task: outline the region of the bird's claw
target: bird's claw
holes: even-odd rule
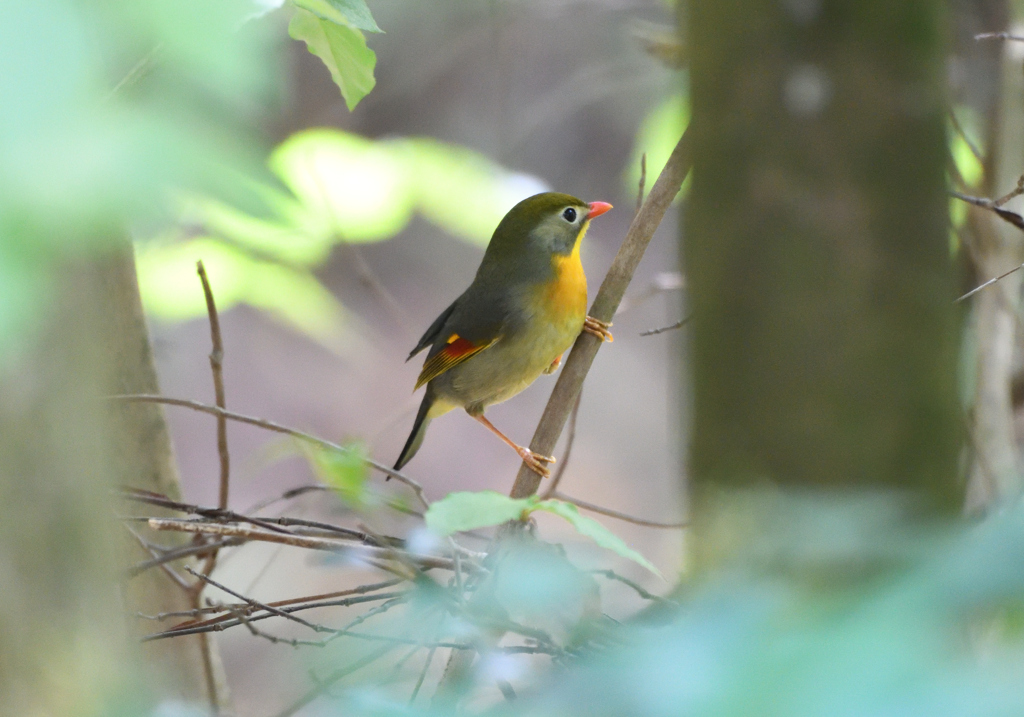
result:
[[[550,478],[550,472],[544,464],[556,462],[556,458],[552,456],[546,456],[534,452],[527,448],[521,448],[519,452],[523,462],[535,472],[543,478]]]
[[[603,341],[612,342],[614,339],[611,333],[608,329],[612,326],[612,322],[605,322],[594,318],[588,315],[585,320],[583,330],[594,335]]]

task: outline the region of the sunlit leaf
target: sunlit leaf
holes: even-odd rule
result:
[[[141,244],[136,251],[140,290],[146,311],[155,317],[178,321],[206,316],[205,300],[195,270],[196,260],[202,260],[209,276],[219,310],[223,312],[242,302],[262,309],[335,352],[344,353],[347,347],[342,340],[343,310],[331,293],[319,283],[312,274],[267,261],[260,260],[227,243],[210,238],[201,238],[167,245]]]
[[[513,499],[494,491],[484,491],[475,492],[452,492],[444,498],[431,504],[425,515],[426,526],[433,532],[441,536],[449,535],[457,532],[498,525],[521,517],[535,501],[528,499]]]
[[[411,138],[396,142],[404,152],[408,162],[419,211],[432,222],[459,237],[485,246],[500,220],[517,202],[529,196],[546,190],[547,186],[532,176],[511,173],[478,153],[462,147],[424,138]]]
[[[275,150],[270,159],[270,166],[301,201],[306,218],[296,218],[312,235],[318,231],[337,241],[360,242],[381,240],[393,236],[407,224],[412,214],[414,201],[409,190],[408,173],[400,155],[387,145],[337,130],[315,129],[293,135]]]
[[[648,114],[641,124],[637,134],[632,157],[626,169],[625,177],[626,191],[635,196],[640,176],[640,157],[646,152],[647,191],[663,169],[689,121],[690,112],[688,100],[682,95],[672,95],[664,100]],[[679,195],[684,195],[688,187],[688,177]]]
[[[550,499],[538,502],[532,509],[549,512],[565,519],[582,535],[591,539],[599,546],[611,550],[619,555],[635,562],[657,575],[663,577],[658,569],[643,556],[628,546],[625,542],[596,520],[581,514],[575,505],[562,501]]]
[[[357,29],[377,33],[383,32],[376,23],[364,0],[292,0],[296,6],[312,12],[322,19],[341,24],[347,24]]]
[[[289,26],[289,34],[293,39],[305,41],[309,51],[320,58],[328,68],[335,83],[339,87],[350,112],[372,90],[375,84],[373,73],[376,61],[375,53],[367,47],[364,36],[360,30],[350,26],[322,19],[309,11],[297,8]]]
[[[377,498],[369,488],[369,473],[366,461],[367,457],[366,447],[361,442],[347,444],[345,452],[303,445],[303,449],[315,472],[322,482],[330,486],[347,505],[359,510],[363,510],[378,503]]]
[[[201,226],[212,235],[228,239],[261,255],[291,264],[318,265],[325,260],[334,244],[332,233],[324,228],[321,222],[314,220],[309,213],[297,200],[267,187],[261,187],[259,192],[272,214],[268,217],[256,217],[219,200],[203,196],[192,196],[183,198],[180,218],[183,224]]]

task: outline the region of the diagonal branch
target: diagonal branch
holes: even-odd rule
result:
[[[692,164],[691,131],[687,128],[629,228],[625,238],[601,286],[588,315],[601,321],[610,322],[652,237],[671,203],[678,193]],[[558,379],[530,445],[530,450],[543,455],[551,455],[562,431],[601,343],[600,339],[584,331],[576,341]],[[524,498],[536,493],[541,481],[541,477],[524,463],[520,469],[511,492],[512,498]]]

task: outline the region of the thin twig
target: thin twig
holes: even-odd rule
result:
[[[139,544],[151,557],[155,564],[160,566],[163,572],[179,587],[186,592],[191,593],[193,585],[191,585],[164,561],[160,562],[162,555],[140,535],[127,524],[123,524],[125,528]]]
[[[290,717],[323,694],[332,686],[343,678],[371,664],[399,647],[397,644],[390,644],[373,651],[345,667],[337,670],[318,682],[316,686],[305,694],[294,703],[276,715],[276,717]]]
[[[318,446],[345,454],[352,452],[348,448],[305,432],[270,421],[237,413],[199,402],[148,394],[126,394],[109,396],[108,400],[131,402],[150,402],[183,407],[255,426],[294,437]],[[365,464],[395,479],[411,488],[423,506],[429,508],[429,502],[426,498],[424,490],[421,484],[397,471],[373,460],[364,458]]]
[[[106,99],[110,101],[118,92],[136,82],[149,71],[150,67],[154,62],[156,55],[162,50],[163,42],[158,43],[137,62],[126,74],[109,92]]]
[[[193,556],[201,557],[213,550],[241,545],[244,541],[236,538],[230,538],[200,545],[189,545],[161,552],[159,556],[137,564],[126,570],[126,575],[130,578],[134,577],[149,569],[171,562]]]
[[[146,640],[156,639],[208,632],[222,631],[240,624],[237,615],[239,611],[246,613],[250,623],[274,617],[272,613],[250,614],[252,610],[243,604],[213,606],[199,610],[216,610],[224,613],[205,620],[189,620],[170,627],[164,631],[147,636]],[[289,614],[302,611],[330,607],[348,607],[383,600],[404,599],[405,591],[392,591],[375,593],[328,600],[316,600],[293,605],[289,604],[281,605],[291,601],[280,601],[270,604]],[[175,613],[167,613],[168,617],[174,617]]]
[[[317,632],[324,632],[328,628],[309,622],[302,618],[261,602],[237,592],[216,581],[210,577],[197,572],[186,565],[185,570],[197,578],[245,602],[250,606],[267,612],[280,617],[296,622]]]
[[[610,569],[599,569],[588,571],[592,574],[602,576],[610,580],[617,581],[624,584],[632,589],[643,599],[661,603],[678,604],[674,601],[655,594],[651,593],[637,583],[621,575]]]
[[[1024,268],[1024,263],[1021,264],[994,278],[987,281],[971,290],[954,300],[954,303],[959,303],[980,291],[994,284],[1012,274]]]
[[[1015,41],[1024,41],[1024,36],[1017,35],[1005,32],[993,32],[987,33],[976,34],[974,37],[975,41],[987,39],[999,39]]]
[[[415,701],[424,681],[437,649],[437,646],[430,648],[424,664],[421,670],[409,700],[410,707]]]
[[[215,403],[222,410],[226,410],[226,397],[223,379],[223,358],[224,352],[218,313],[209,280],[202,261],[197,261],[197,273],[201,280],[209,318],[212,348],[209,357],[215,392]],[[228,502],[230,473],[230,458],[227,442],[227,418],[222,414],[217,416],[217,444],[220,463],[219,500],[218,507],[226,510]]]
[[[667,326],[645,331],[640,334],[641,337],[651,336],[663,333],[668,331],[675,330],[680,328],[690,321],[692,314],[675,323]]]
[[[692,162],[690,147],[691,132],[689,127],[684,133],[631,225],[588,314],[601,321],[610,322],[620,301],[647,246],[669,207],[679,191]],[[583,332],[576,341],[561,372],[530,445],[532,451],[545,455],[551,454],[568,418],[584,380],[602,342],[589,332]],[[511,492],[512,498],[524,498],[535,494],[540,484],[540,476],[524,463],[520,469]]]
[[[238,526],[176,519],[150,518],[147,522],[152,529],[242,538],[253,541],[278,543],[297,547],[331,552],[352,554],[372,565],[379,566],[380,561],[394,560],[396,555],[401,552],[402,560],[410,561],[421,567],[455,570],[453,559],[422,555],[415,555],[392,548],[386,548],[362,545],[356,546],[331,539],[280,533]],[[462,563],[463,568],[469,567],[473,571],[483,570],[477,563]]]
[[[674,529],[682,529],[688,526],[688,522],[667,523],[647,520],[574,498],[562,493],[555,493],[553,497],[571,503],[579,508],[638,525],[655,528]]]

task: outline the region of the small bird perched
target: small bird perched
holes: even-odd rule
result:
[[[407,359],[430,347],[415,388],[427,387],[410,435],[394,467],[398,471],[417,453],[430,420],[460,407],[513,448],[527,465],[545,478],[550,473],[544,464],[556,459],[535,453],[506,437],[483,415],[487,406],[507,400],[529,386],[541,373],[552,373],[560,364],[562,355],[583,329],[611,342],[610,325],[587,316],[587,284],[580,258],[580,245],[591,220],[613,208],[606,202],[586,203],[568,194],[550,192],[538,194],[521,201],[506,214],[495,230],[473,282],[429,327]]]

